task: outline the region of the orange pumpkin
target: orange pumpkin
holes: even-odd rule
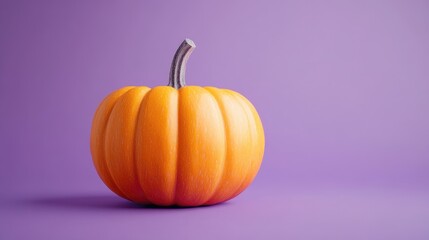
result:
[[[165,206],[175,205],[182,206],[194,206],[215,204],[231,199],[243,191],[252,182],[258,171],[264,154],[264,132],[259,116],[252,104],[243,96],[233,91],[211,87],[185,86],[184,76],[186,63],[195,45],[191,40],[186,39],[176,52],[171,69],[169,86],[161,86],[151,89],[147,87],[125,87],[115,91],[104,99],[95,113],[91,133],[91,151],[94,164],[99,176],[108,187],[119,196],[137,203]]]

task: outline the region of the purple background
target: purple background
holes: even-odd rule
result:
[[[103,1],[23,1],[1,0],[0,5],[0,195],[0,239],[93,239],[97,238],[112,239],[226,239],[249,238],[263,239],[429,239],[429,1],[215,1]],[[139,207],[115,196],[100,181],[92,164],[89,148],[89,135],[93,113],[103,97],[115,89],[128,85],[144,85],[152,87],[167,84],[170,63],[175,50],[186,36],[198,44],[188,64],[187,83],[191,85],[215,86],[238,91],[251,100],[260,113],[266,132],[266,152],[260,173],[250,188],[237,198],[224,204],[204,208],[166,209]]]

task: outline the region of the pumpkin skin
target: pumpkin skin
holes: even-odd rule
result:
[[[116,194],[135,203],[165,206],[195,206],[216,204],[233,198],[242,192],[254,179],[260,167],[264,151],[264,133],[262,123],[253,105],[243,96],[233,91],[211,87],[185,86],[178,89],[168,86],[160,86],[152,89],[144,87],[125,87],[115,91],[106,97],[97,109],[93,120],[90,143],[92,156],[95,167],[102,181]]]

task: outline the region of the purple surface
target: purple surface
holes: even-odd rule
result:
[[[429,239],[429,3],[425,1],[284,1],[224,1],[220,2],[178,1],[167,3],[152,1],[22,1],[2,0],[0,4],[0,185],[0,239],[95,239],[143,239],[193,239],[261,239],[266,237],[286,239]],[[144,85],[152,87],[167,84],[170,63],[177,46],[187,36],[198,44],[188,64],[187,83],[191,85],[209,85],[232,89],[245,95],[257,108],[264,124],[266,136],[266,152],[261,170],[253,185],[244,193],[232,201],[212,207],[177,209],[141,208],[114,196],[99,179],[93,167],[89,150],[89,134],[93,113],[104,96],[115,89],[128,85]]]

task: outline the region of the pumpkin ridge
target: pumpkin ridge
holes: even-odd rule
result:
[[[247,127],[251,126],[249,119],[248,109],[246,109],[247,107],[240,98],[236,95],[238,93],[229,90],[226,92],[229,92],[232,97],[235,98],[241,107],[244,113],[246,113]],[[229,199],[233,198],[238,195],[244,190],[243,187],[245,183],[246,185],[246,181],[250,172],[252,164],[252,161],[247,167],[247,173],[239,185],[239,186]]]
[[[227,130],[229,133],[229,128],[226,120],[225,119],[225,113],[223,105],[221,104],[217,96],[211,91],[220,91],[220,89],[213,87],[204,87],[205,90],[210,93],[215,100],[219,108],[221,115],[223,123],[224,128],[225,148],[225,152],[223,158],[224,158],[221,176],[216,184],[215,190],[214,190],[212,194],[202,205],[205,205],[213,200],[213,199],[218,193],[220,189],[219,187],[224,179],[225,173],[226,164],[228,153],[228,135]]]
[[[209,94],[214,100],[221,116],[223,129],[223,133],[225,142],[224,148],[223,161],[220,175],[211,194],[211,196],[206,199],[201,205],[203,205],[209,201],[212,197],[214,197],[219,190],[219,186],[221,183],[224,176],[225,171],[224,173],[226,163],[227,151],[227,137],[225,125],[225,119],[224,115],[223,110],[219,104],[219,102],[215,96],[209,90],[204,87],[199,87]]]
[[[138,87],[134,87],[128,91],[118,98],[114,105],[112,109],[112,111],[109,115],[108,120],[106,126],[106,130],[105,130],[106,132],[110,123],[111,125],[111,119],[112,113],[115,108],[122,98],[124,98],[124,96],[133,90],[137,88]],[[112,170],[111,169],[107,163],[106,161],[106,165],[109,173],[114,183],[123,194],[129,199],[134,199],[132,198],[131,198],[121,189],[113,176]],[[106,134],[105,132],[104,147],[105,155],[108,155],[105,153],[109,150],[105,147],[107,146],[106,141],[107,141]]]
[[[181,96],[181,92],[183,91],[183,88],[178,88],[177,90],[178,94],[177,107],[177,142],[176,150],[177,148],[176,167],[176,172],[175,183],[174,192],[173,205],[181,206],[179,202],[180,197],[178,193],[179,187],[179,167],[181,156],[180,158],[181,153],[180,144],[180,132],[181,126],[180,122],[181,118],[180,117],[181,103],[183,100]]]
[[[233,97],[240,103],[240,105],[247,114],[248,127],[253,126],[250,123],[249,117],[253,118],[254,120],[255,129],[258,129],[257,123],[254,112],[251,107],[254,107],[250,105],[249,106],[249,102],[245,97],[238,93],[234,92],[230,90],[226,90],[231,93],[233,93]],[[247,174],[240,185],[240,186],[234,194],[229,199],[233,198],[237,196],[246,189],[248,185],[252,182],[258,172],[259,167],[257,171],[252,171],[253,168],[256,163],[254,159],[253,158],[249,165]],[[253,176],[251,175],[256,174]]]
[[[173,88],[165,86],[153,88],[144,98],[140,105],[139,114],[135,131],[135,161],[140,185],[149,201],[154,204],[164,206],[173,205],[174,189],[176,181],[176,161],[177,155],[176,151],[177,145],[177,91]]]
[[[176,146],[176,166],[175,179],[173,193],[173,198],[172,205],[177,205],[177,198],[178,180],[178,172],[180,148],[180,135],[179,137],[180,131],[179,132],[180,124],[180,107],[179,109],[180,103],[180,93],[181,92],[177,91],[177,132],[176,137],[177,135]]]
[[[104,156],[100,158],[101,157],[96,158],[92,152],[92,146],[91,148],[91,152],[93,156],[94,161],[93,162],[96,168],[97,172],[97,173],[103,181],[104,183],[104,178],[108,179],[108,182],[113,186],[109,186],[109,184],[105,183],[107,187],[120,196],[131,201],[119,188],[114,180],[107,166],[106,158]],[[105,123],[101,128],[101,132],[103,135],[100,139],[103,141],[98,141],[101,146],[98,147],[103,148],[103,155],[105,154],[104,151],[104,137],[108,122],[114,106],[119,98],[120,98],[134,87],[125,87],[123,88],[115,91],[110,94],[105,98],[103,99],[102,104],[110,97],[115,94],[115,93],[124,89],[125,88],[130,88],[119,95],[115,101],[110,109],[105,114],[107,115],[107,119]],[[92,124],[93,126],[96,124],[100,124],[100,122],[95,122],[95,116],[97,116],[99,110],[98,108],[95,114],[94,119]],[[103,165],[104,169],[108,170],[107,171],[101,172],[97,166],[97,165]],[[91,135],[94,134],[91,131]]]
[[[107,114],[108,115],[106,123],[103,128],[103,133],[102,146],[105,157],[106,154],[106,147],[105,149],[106,143],[105,145],[106,140],[105,139],[107,127],[109,123],[111,115],[112,112],[118,102],[122,97],[136,87],[134,86],[132,86],[132,87],[118,97],[110,110]],[[119,187],[115,180],[114,179],[111,171],[106,161],[106,158],[104,157],[103,159],[102,161],[105,166],[107,170],[105,176],[110,179],[112,184],[114,185],[117,190],[121,195],[125,196],[125,198],[131,201],[131,198],[124,193]]]
[[[178,173],[176,205],[183,206],[199,206],[206,202],[216,189],[216,185],[220,179],[222,165],[219,161],[224,160],[222,157],[225,153],[219,154],[224,150],[224,136],[222,136],[224,130],[221,113],[218,104],[211,94],[204,88],[197,86],[186,86],[179,89],[181,99],[179,101],[180,107],[179,118],[180,150],[178,153],[179,160],[177,169]]]
[[[143,196],[148,202],[153,202],[151,201],[150,201],[142,186],[140,181],[139,172],[137,166],[136,148],[137,144],[136,137],[137,139],[137,134],[135,134],[136,128],[137,130],[137,125],[140,119],[140,113],[144,100],[149,93],[153,89],[149,89],[144,95],[141,100],[139,104],[138,110],[136,114],[138,114],[137,115],[134,126],[133,146],[133,165],[135,180],[137,181],[137,185],[139,188]]]

